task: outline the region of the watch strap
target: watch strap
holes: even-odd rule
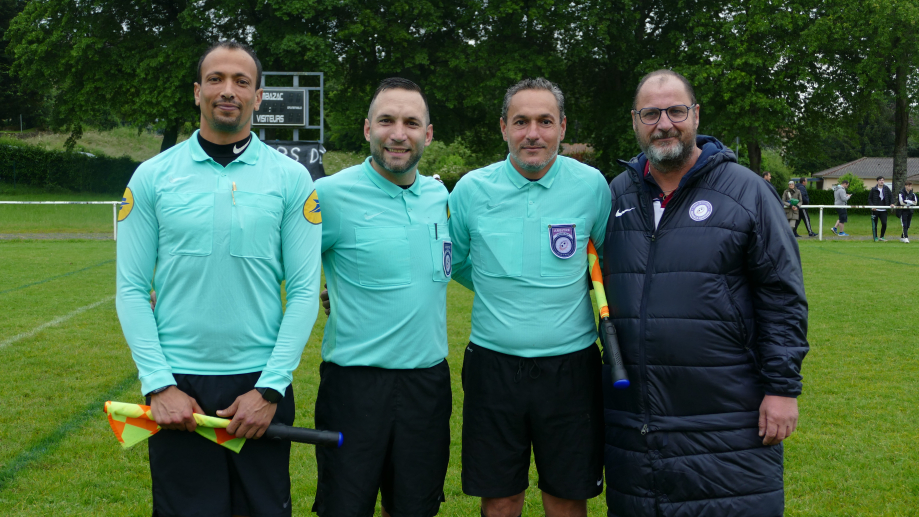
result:
[[[261,394],[262,398],[271,403],[279,403],[283,399],[283,395],[279,392],[272,388],[263,387],[255,389]]]

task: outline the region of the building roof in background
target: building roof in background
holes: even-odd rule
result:
[[[813,174],[814,177],[827,178],[838,178],[849,172],[862,179],[873,179],[880,175],[886,178],[891,178],[893,169],[893,158],[862,157],[856,160],[818,172]],[[919,181],[919,158],[907,158],[907,179],[914,182]]]

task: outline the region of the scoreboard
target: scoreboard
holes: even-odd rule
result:
[[[264,87],[262,101],[258,110],[253,113],[253,125],[264,127],[297,127],[301,128],[307,126],[308,108],[306,101],[307,97],[305,88]]]

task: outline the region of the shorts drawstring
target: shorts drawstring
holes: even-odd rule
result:
[[[518,365],[518,371],[515,373],[514,382],[518,383],[522,377],[523,372],[527,365],[528,361],[532,363],[529,369],[528,376],[532,379],[536,379],[540,377],[541,373],[541,369],[535,359],[529,358],[520,358]]]

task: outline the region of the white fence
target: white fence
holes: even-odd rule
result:
[[[122,202],[123,201],[0,201],[0,204],[21,205],[100,205],[111,204],[113,208],[113,240],[117,240],[117,219],[118,209]]]
[[[888,205],[883,206],[861,205],[800,205],[800,208],[819,208],[819,222],[818,239],[822,241],[823,239],[823,217],[825,208],[830,208],[837,209],[841,208],[850,209],[885,209],[889,211],[895,209],[905,209],[916,210],[919,206],[910,206],[912,207],[899,206],[892,208]]]
[[[113,208],[113,240],[117,240],[117,218],[118,208],[122,203],[122,201],[0,201],[0,204],[27,204],[50,205],[79,205],[83,204],[88,205],[96,205],[111,204]],[[825,208],[868,209],[883,209],[892,210],[891,206],[850,205],[800,205],[800,208],[808,209],[813,208],[819,209],[819,222],[818,239],[823,241],[823,217]],[[897,207],[897,209],[907,209],[914,210],[919,209],[919,206],[903,207]]]

